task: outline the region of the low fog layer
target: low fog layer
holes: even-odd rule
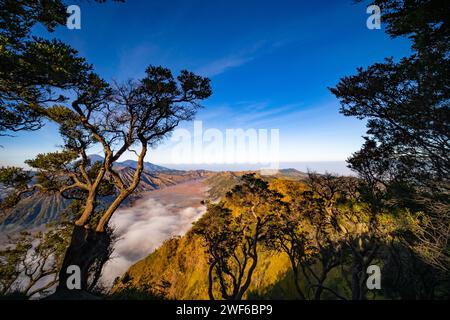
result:
[[[105,266],[103,270],[103,282],[108,285],[117,277],[123,275],[131,265],[149,254],[162,244],[165,240],[177,235],[183,235],[191,226],[192,222],[198,219],[205,211],[205,206],[180,208],[174,205],[166,205],[157,200],[151,198],[137,203],[132,207],[120,209],[116,212],[111,221],[113,227],[118,238],[112,258]]]

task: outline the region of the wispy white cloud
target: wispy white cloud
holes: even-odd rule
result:
[[[216,119],[221,119],[225,118],[229,119],[229,123],[239,127],[251,127],[255,128],[261,126],[268,127],[275,119],[289,117],[289,115],[295,114],[302,110],[304,106],[302,102],[291,103],[277,106],[267,101],[261,101],[257,102],[253,101],[244,101],[233,104],[220,105],[209,108],[209,110],[202,113],[198,116],[198,120],[206,121],[210,122]]]
[[[297,111],[302,104],[300,103],[295,103],[278,106],[274,106],[267,103],[260,105],[250,105],[246,107],[244,112],[242,116],[240,116],[235,120],[238,120],[238,123],[248,126],[253,126],[253,127],[264,124],[266,126],[269,124],[266,122],[271,122],[275,119],[281,116],[285,116]]]
[[[208,77],[212,77],[223,73],[229,69],[237,67],[242,65],[254,59],[252,57],[238,56],[228,56],[230,57],[225,57],[211,62],[196,70],[198,74]]]
[[[217,75],[221,74],[233,68],[241,66],[250,62],[267,50],[274,46],[266,41],[258,41],[248,46],[246,46],[239,50],[238,52],[221,57],[206,63],[202,66],[194,70],[199,74],[208,77],[213,77]]]
[[[119,80],[125,80],[131,78],[139,78],[144,74],[145,68],[151,64],[161,64],[161,65],[165,64],[166,59],[166,55],[157,45],[147,42],[145,42],[133,47],[124,49],[120,52],[119,61],[118,67],[115,73],[115,78]]]

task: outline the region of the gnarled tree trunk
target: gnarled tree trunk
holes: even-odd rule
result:
[[[86,292],[93,288],[96,284],[91,282],[99,281],[97,275],[107,260],[111,252],[111,245],[112,241],[110,232],[96,232],[95,230],[80,226],[75,226],[72,235],[71,242],[66,252],[59,275],[59,283],[53,298],[58,298],[58,295],[67,296],[79,294],[81,292]],[[72,273],[68,273],[69,266],[78,266],[80,270],[80,289],[71,289],[66,285]]]

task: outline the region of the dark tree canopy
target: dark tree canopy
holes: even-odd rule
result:
[[[53,104],[67,101],[67,90],[76,88],[83,84],[92,68],[84,58],[78,56],[78,52],[65,43],[55,39],[51,40],[33,36],[32,29],[35,25],[40,25],[52,32],[59,26],[65,25],[68,14],[66,10],[67,5],[61,0],[50,0],[46,1],[36,0],[1,0],[0,5],[0,135],[8,131],[13,132],[24,130],[36,130],[43,126],[41,108]]]
[[[373,186],[383,186],[391,199],[391,205],[404,206],[416,212],[425,212],[427,217],[423,222],[421,231],[416,232],[418,249],[425,260],[444,269],[449,269],[450,181],[450,105],[449,6],[445,1],[429,0],[415,1],[382,0],[374,2],[381,7],[382,19],[386,24],[386,30],[392,37],[407,36],[412,40],[412,54],[396,62],[391,57],[366,68],[358,68],[356,75],[344,77],[331,92],[341,101],[341,112],[347,116],[353,116],[367,121],[367,131],[363,147],[348,160],[350,167]]]
[[[448,47],[450,43],[450,9],[446,0],[377,0],[373,2],[381,7],[382,20],[386,25],[386,32],[393,37],[402,36],[408,36],[413,42],[413,49],[420,51],[423,49],[435,49],[440,50],[444,49],[448,51]]]
[[[434,60],[423,60],[416,57],[402,59],[398,64],[391,59],[387,59],[384,63],[377,63],[366,69],[358,69],[358,75],[343,78],[337,86],[331,90],[340,100],[342,104],[341,112],[347,116],[353,116],[363,119],[367,119],[368,136],[363,150],[369,151],[374,148],[381,148],[380,154],[391,161],[391,170],[395,167],[397,178],[402,177],[414,179],[417,184],[431,179],[447,180],[450,173],[449,141],[450,133],[450,107],[449,103],[450,95],[448,74],[450,74],[450,62],[444,56],[440,55]],[[356,170],[359,164],[357,156],[350,163]]]

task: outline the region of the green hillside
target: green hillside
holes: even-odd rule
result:
[[[353,191],[358,182],[355,178],[312,175],[306,180],[275,177],[268,179],[249,174],[223,173],[208,179],[215,193],[211,195],[215,202],[206,202],[208,210],[185,236],[168,240],[159,248],[142,260],[133,265],[115,284],[112,290],[112,297],[123,299],[225,299],[408,299],[436,297],[448,297],[449,276],[423,262],[410,248],[406,247],[399,236],[413,230],[417,220],[407,211],[377,211],[373,214],[374,208]],[[382,287],[376,290],[369,289],[366,285],[368,267],[375,265],[381,269]]]
[[[204,252],[202,243],[199,237],[190,233],[181,238],[175,238],[167,241],[157,250],[131,267],[121,279],[114,289],[114,293],[126,296],[127,290],[132,298],[136,292],[144,296],[148,293],[152,294],[163,293],[165,299],[208,299],[207,287],[209,282],[205,276],[208,272],[207,258]],[[290,279],[289,261],[285,255],[265,252],[261,258],[261,262],[256,269],[253,281],[248,293],[248,298],[257,297],[280,299],[296,299],[295,290]]]

